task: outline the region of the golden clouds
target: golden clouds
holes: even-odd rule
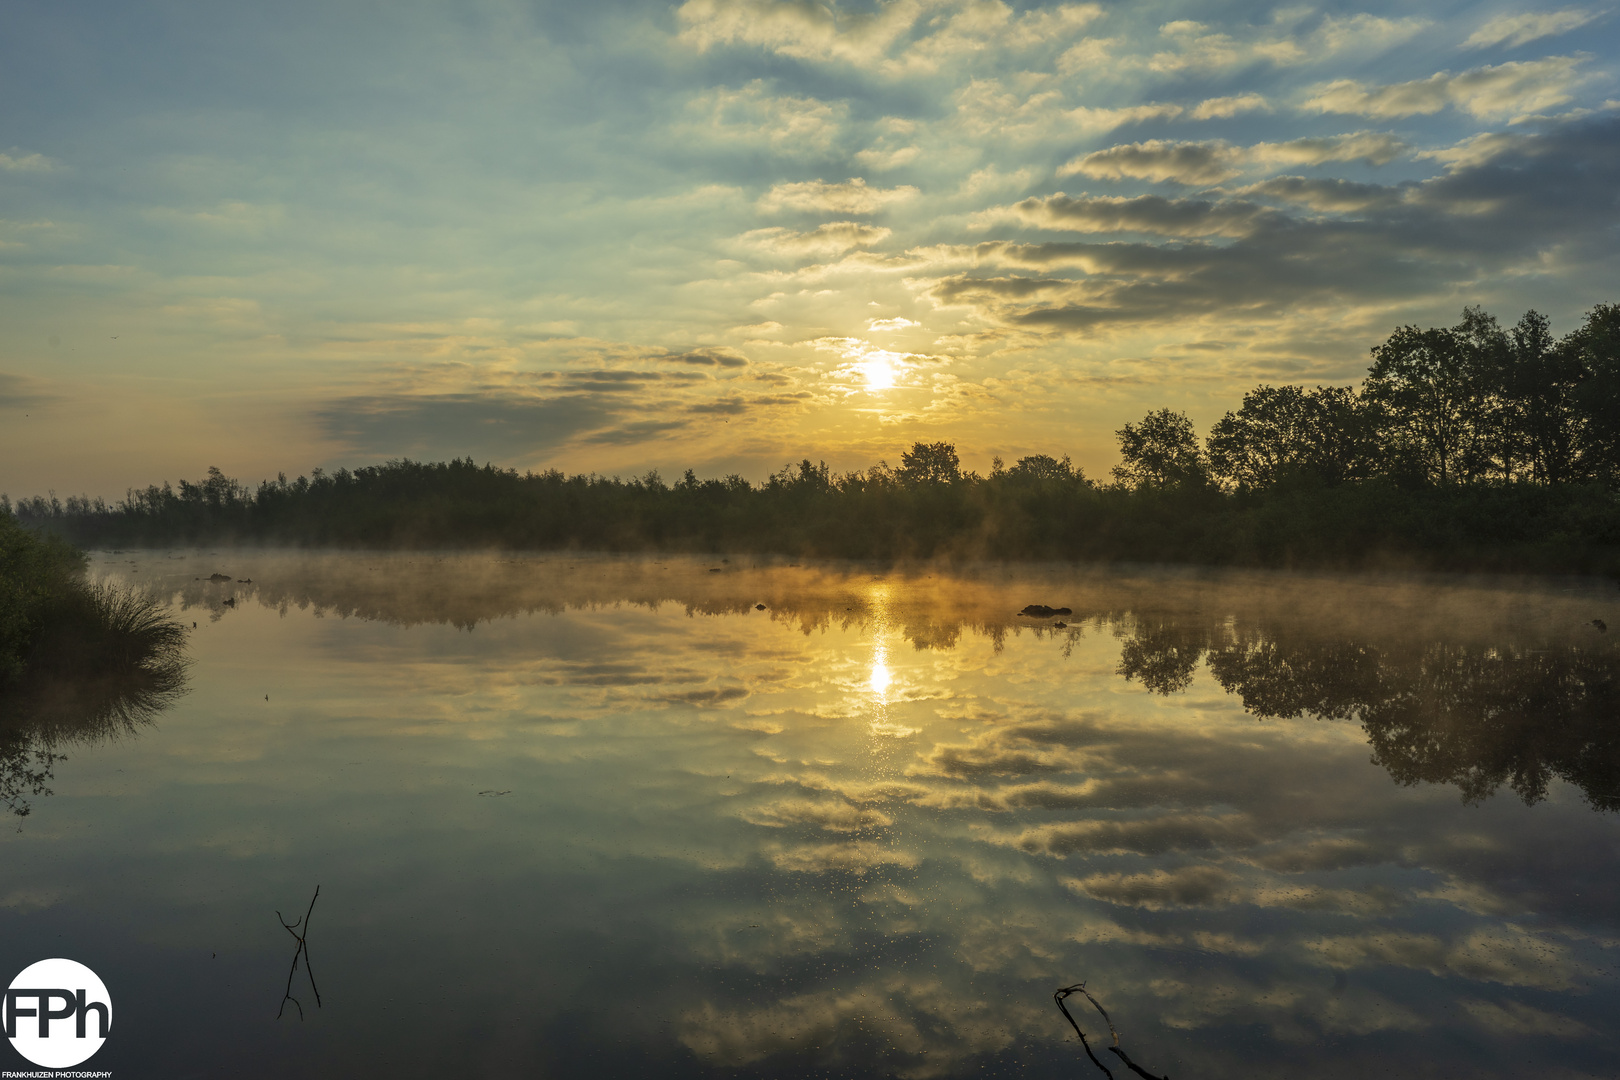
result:
[[[1538,112],[1569,102],[1586,76],[1577,70],[1585,59],[1580,56],[1554,56],[1534,61],[1514,62],[1472,69],[1456,74],[1444,70],[1427,78],[1398,83],[1369,86],[1357,80],[1338,80],[1319,88],[1304,106],[1326,113],[1343,113],[1383,119],[1433,114],[1451,105],[1476,117],[1509,118]]]
[[[858,177],[842,182],[829,182],[818,180],[776,184],[759,199],[759,209],[769,212],[781,210],[805,212],[823,212],[862,215],[872,214],[889,205],[911,199],[918,195],[918,188],[904,185],[892,188],[869,187],[863,178]]]

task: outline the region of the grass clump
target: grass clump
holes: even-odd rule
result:
[[[30,812],[28,797],[51,794],[47,784],[66,744],[85,744],[133,732],[184,693],[186,631],[161,600],[131,587],[84,581],[85,556],[57,538],[39,535],[21,526],[8,514],[0,513],[0,804],[22,817]]]

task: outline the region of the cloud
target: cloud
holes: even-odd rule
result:
[[[1240,95],[1206,99],[1194,108],[1190,114],[1194,119],[1203,120],[1218,118],[1228,118],[1245,112],[1262,111],[1271,113],[1272,109],[1266,99],[1258,93],[1249,92]]]
[[[974,78],[955,92],[956,113],[954,124],[960,135],[1026,140],[1048,138],[1072,128],[1074,122],[1084,123],[1088,114],[1083,110],[1065,126],[1062,108],[1064,93],[1050,87],[1029,92],[1024,88],[1010,89],[997,78]]]
[[[1569,988],[1580,969],[1565,947],[1504,923],[1498,928],[1482,928],[1457,941],[1447,943],[1434,935],[1381,929],[1368,934],[1324,937],[1304,944],[1326,964],[1339,969],[1382,965],[1428,971],[1435,975],[1454,975],[1476,980],[1556,990]]]
[[[900,5],[889,5],[868,16],[854,15],[841,25],[835,8],[818,4],[774,2],[770,0],[688,0],[675,11],[682,42],[701,51],[725,45],[759,46],[778,54],[803,59],[858,62],[879,56],[911,26],[916,14]]]
[[[724,706],[728,702],[740,701],[750,696],[750,691],[743,687],[731,686],[698,690],[662,695],[660,699],[668,702],[688,704],[711,708]]]
[[[1512,48],[1546,37],[1561,35],[1594,21],[1602,13],[1572,8],[1549,12],[1534,12],[1500,16],[1487,22],[1466,39],[1462,47],[1468,49],[1480,49],[1500,45]]]
[[[916,856],[888,845],[869,841],[853,841],[848,842],[783,849],[769,854],[770,861],[779,869],[790,872],[809,873],[842,872],[865,873],[882,866],[913,867],[920,861]]]
[[[1068,48],[1058,59],[1057,69],[1064,74],[1072,74],[1095,69],[1118,59],[1120,38],[1086,38]]]
[[[1318,165],[1332,163],[1360,161],[1375,166],[1385,165],[1411,148],[1408,143],[1388,133],[1363,131],[1327,137],[1309,137],[1274,143],[1259,143],[1247,148],[1246,157],[1249,162],[1267,167],[1281,165]]]
[[[1081,340],[1124,328],[1241,318],[1247,333],[1267,324],[1279,326],[1312,309],[1373,311],[1451,296],[1459,288],[1547,257],[1588,279],[1613,273],[1615,256],[1603,239],[1617,220],[1610,175],[1620,175],[1620,120],[1569,124],[1543,135],[1514,136],[1477,163],[1461,163],[1435,178],[1388,187],[1289,178],[1242,189],[1242,194],[1278,199],[1334,214],[1352,211],[1358,219],[1277,217],[1276,224],[1216,245],[1189,238],[1172,245],[1144,242],[1015,244],[1003,241],[917,250],[916,258],[947,271],[919,283],[934,303],[972,309],[968,317],[1007,334],[1030,333]],[[1027,268],[1030,272],[986,277],[954,270],[959,266]],[[1551,236],[1566,237],[1554,256],[1545,255]]]
[[[40,173],[53,171],[60,167],[56,162],[39,153],[19,154],[0,153],[0,170],[11,172],[33,172]]]
[[[326,436],[343,444],[352,453],[375,457],[411,456],[432,459],[470,455],[479,460],[513,461],[550,450],[610,420],[618,409],[601,395],[577,394],[545,398],[463,393],[459,394],[382,394],[348,397],[316,410],[313,418]]]
[[[1340,135],[1236,146],[1222,141],[1178,142],[1155,140],[1113,146],[1072,160],[1059,168],[1058,176],[1078,174],[1105,180],[1140,179],[1156,182],[1169,181],[1189,186],[1215,184],[1234,177],[1248,169],[1363,161],[1376,166],[1386,164],[1410,148],[1407,143],[1388,133],[1362,131]]]
[[[45,391],[41,382],[32,377],[0,372],[0,409],[21,409],[43,405],[59,399],[57,395]]]
[[[868,186],[863,178],[853,178],[844,182],[834,183],[819,180],[776,184],[757,203],[762,210],[785,210],[866,215],[875,213],[886,206],[915,197],[919,190],[908,185],[885,189]]]
[[[746,243],[771,253],[782,255],[836,255],[856,247],[866,247],[880,242],[890,235],[891,229],[849,221],[825,223],[807,233],[778,227],[754,230],[740,238]]]
[[[1035,752],[998,746],[965,746],[945,745],[936,747],[921,765],[914,765],[910,771],[917,774],[933,774],[955,777],[978,777],[1027,774],[1041,772],[1061,771],[1063,765]]]
[[[1499,1003],[1475,999],[1461,1001],[1462,1009],[1486,1031],[1494,1035],[1505,1033],[1521,1036],[1564,1038],[1581,1038],[1593,1036],[1594,1032],[1587,1026],[1570,1018],[1552,1014],[1518,1002],[1508,1001]]]
[[[1152,194],[1130,198],[1081,196],[1073,199],[1061,192],[1045,198],[1029,198],[1014,205],[1012,209],[1024,222],[1044,228],[1092,233],[1129,231],[1184,237],[1227,236],[1246,236],[1276,212],[1255,204],[1230,200],[1217,203],[1199,200],[1169,199]]]
[[[1255,856],[1253,861],[1269,869],[1291,873],[1329,871],[1378,863],[1392,858],[1395,853],[1380,849],[1362,839],[1347,837],[1327,837],[1283,845]]]
[[[728,347],[704,347],[685,352],[652,357],[653,359],[665,362],[696,366],[739,368],[748,366],[749,360],[742,353]]]
[[[1384,119],[1433,114],[1451,105],[1478,117],[1501,117],[1538,112],[1570,101],[1575,87],[1585,78],[1576,70],[1584,58],[1573,56],[1555,56],[1533,61],[1515,62],[1477,68],[1457,74],[1443,71],[1424,79],[1372,87],[1354,80],[1339,80],[1319,87],[1303,106],[1325,113],[1352,114]]]
[[[785,799],[745,812],[743,818],[754,824],[778,828],[793,825],[810,826],[829,831],[849,833],[893,825],[893,817],[874,808],[858,806],[842,801],[837,802],[802,799]]]
[[[919,0],[882,4],[868,10],[851,10],[834,3],[808,3],[791,0],[687,0],[675,13],[681,29],[677,40],[701,52],[724,46],[760,48],[777,55],[814,63],[852,65],[889,77],[935,73],[951,63],[978,54],[994,55],[1044,47],[1072,37],[1104,14],[1100,4],[1068,4],[1020,14],[998,0]]]
[[[1125,125],[1154,120],[1172,120],[1184,116],[1199,120],[1233,117],[1241,113],[1258,111],[1271,112],[1272,108],[1264,96],[1251,92],[1238,95],[1207,99],[1189,109],[1175,103],[1149,102],[1137,105],[1113,108],[1078,107],[1062,114],[1084,133],[1097,133],[1110,131]]]
[[[697,94],[687,102],[687,110],[703,119],[696,125],[684,125],[681,131],[697,133],[716,140],[754,147],[767,146],[779,154],[805,155],[827,151],[838,136],[847,115],[847,107],[841,103],[832,104],[808,97],[772,94],[763,80],[755,80],[738,89],[716,88]]]
[[[1238,190],[1238,194],[1264,197],[1301,205],[1321,213],[1353,213],[1373,209],[1387,210],[1399,204],[1406,189],[1381,185],[1355,182],[1339,179],[1280,176]]]
[[[858,152],[855,156],[856,160],[867,167],[881,171],[899,167],[914,161],[921,153],[920,147],[906,146],[895,149],[888,149],[880,147],[872,147]]]
[[[663,352],[587,339],[557,339],[546,343],[581,366],[536,370],[464,362],[402,367],[394,373],[394,390],[344,397],[315,409],[313,417],[318,429],[352,453],[378,457],[473,457],[479,460],[523,463],[568,445],[632,445],[690,428],[693,406],[714,403],[716,391],[734,385],[727,376],[751,367],[747,356],[727,346],[705,346],[678,352]]]
[[[1153,102],[1140,105],[1116,108],[1094,108],[1080,107],[1064,113],[1082,132],[1093,133],[1111,131],[1123,125],[1158,119],[1174,119],[1184,112],[1183,107],[1175,104]]]
[[[1469,137],[1450,147],[1420,152],[1414,157],[1439,161],[1450,170],[1478,167],[1500,156],[1515,152],[1533,152],[1538,143],[1535,136],[1504,132],[1484,132]]]
[[[1161,25],[1160,35],[1167,47],[1147,58],[1147,69],[1159,73],[1212,72],[1261,64],[1283,67],[1315,61],[1339,53],[1382,49],[1408,39],[1428,25],[1428,20],[1414,17],[1390,19],[1360,13],[1347,18],[1325,17],[1311,33],[1300,36],[1264,29],[1244,35],[1211,30],[1205,24],[1189,20],[1175,20]]]
[[[1246,815],[1166,814],[1154,817],[1131,820],[1093,820],[1036,826],[1003,841],[1025,852],[1063,857],[1074,854],[1131,853],[1154,855],[1177,851],[1243,848],[1258,843],[1258,836]]]
[[[1136,874],[1099,874],[1077,879],[1064,879],[1064,884],[1078,892],[1110,903],[1157,910],[1169,907],[1193,907],[1226,905],[1242,895],[1233,876],[1220,868],[1208,865],[1192,865],[1171,871],[1160,870]]]
[[[1058,169],[1059,176],[1081,174],[1097,179],[1144,179],[1156,182],[1167,180],[1189,185],[1215,184],[1239,174],[1242,155],[1239,149],[1221,142],[1170,142],[1151,140],[1143,142],[1120,145],[1091,153],[1068,163]]]
[[[609,445],[632,446],[690,428],[689,421],[681,419],[644,420],[621,424],[615,427],[593,432],[580,438],[581,443],[589,445]]]

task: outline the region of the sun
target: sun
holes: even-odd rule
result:
[[[869,391],[874,391],[890,389],[895,385],[896,373],[894,368],[884,356],[872,356],[862,363],[861,368],[865,381],[865,388]]]
[[[896,385],[903,370],[903,356],[887,350],[871,349],[864,352],[857,366],[865,381],[865,389],[870,392],[891,389]]]

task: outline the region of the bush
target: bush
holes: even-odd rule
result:
[[[39,534],[23,527],[10,513],[0,512],[0,687],[21,677],[25,657],[54,606],[74,596],[82,587],[78,581],[87,558],[58,537]]]

